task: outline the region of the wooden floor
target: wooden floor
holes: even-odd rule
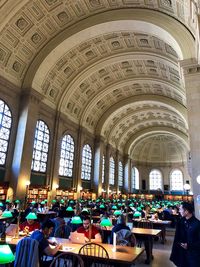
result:
[[[166,238],[167,240],[165,244],[164,245],[160,243],[160,241],[154,241],[153,253],[154,257],[154,258],[151,264],[147,265],[148,264],[144,264],[145,258],[145,253],[143,253],[133,266],[140,267],[145,267],[149,266],[154,267],[173,267],[175,266],[169,259],[171,251],[171,249],[174,237],[174,229],[169,229],[168,231],[167,229],[167,234]]]

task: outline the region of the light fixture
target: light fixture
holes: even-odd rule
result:
[[[66,210],[67,211],[74,211],[72,207],[70,206],[68,206]]]
[[[189,191],[191,188],[190,184],[186,183],[187,184],[184,184],[183,188],[184,186],[184,190]]]
[[[30,185],[30,181],[26,181],[25,184],[27,187]]]
[[[7,264],[13,262],[15,258],[9,246],[10,245],[0,245],[0,264]]]
[[[82,221],[80,217],[78,216],[74,216],[72,219],[71,223],[74,224],[82,224]]]
[[[135,211],[134,215],[132,216],[136,218],[137,218],[141,216],[141,213],[139,211]]]
[[[116,210],[114,213],[115,217],[116,216],[122,215],[122,214],[121,210]]]
[[[4,211],[1,216],[4,218],[9,218],[13,217],[12,213],[9,211]]]
[[[198,184],[200,184],[200,175],[198,175],[196,179]]]
[[[112,222],[107,218],[106,218],[102,219],[102,221],[100,222],[100,226],[107,227],[112,226]]]
[[[37,219],[37,215],[33,212],[30,212],[26,217],[27,220],[33,220]]]

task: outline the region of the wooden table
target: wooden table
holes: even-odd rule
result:
[[[109,255],[109,259],[108,260],[110,263],[115,264],[118,266],[120,265],[118,264],[125,265],[130,265],[143,253],[144,249],[144,248],[133,247],[121,246],[116,246],[116,250],[114,253],[113,249],[113,245],[109,244],[105,244],[101,243],[101,244],[107,251]],[[60,238],[56,238],[54,237],[50,239],[60,244],[62,244],[62,252],[70,251],[76,254],[78,254],[79,250],[82,246],[84,244],[75,244],[70,241],[71,240]]]
[[[160,234],[161,238],[161,242],[164,244],[166,240],[166,226],[171,224],[171,221],[165,220],[156,220],[148,219],[149,222],[153,224],[153,228],[156,229],[161,229],[161,233]],[[137,224],[142,220],[140,219],[133,219],[133,223],[135,227],[136,226],[137,228]]]
[[[122,265],[122,266],[126,265],[130,265],[143,253],[144,249],[144,248],[133,247],[117,246],[116,247],[116,251],[113,251],[113,245],[109,244],[100,244],[107,250],[110,258],[105,260],[117,266]],[[79,250],[82,246],[84,244],[77,244],[73,243],[68,239],[59,238],[51,237],[50,240],[59,243],[57,244],[62,244],[62,248],[59,252],[72,252],[76,254],[78,254]],[[6,238],[6,243],[15,247],[21,238],[16,239],[8,236]]]
[[[161,230],[160,229],[156,229],[138,228],[133,228],[131,231],[132,233],[136,235],[136,237],[139,236],[142,240],[143,238],[146,254],[147,257],[145,262],[146,264],[150,264],[152,259],[153,259],[153,237],[158,236],[161,232]]]

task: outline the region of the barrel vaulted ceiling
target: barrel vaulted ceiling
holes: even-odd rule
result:
[[[195,45],[196,17],[190,14],[197,8],[188,0],[85,0],[2,0],[0,4],[0,63],[1,75],[23,91],[32,88],[44,96],[43,102],[55,109],[67,115],[70,120],[82,126],[95,135],[103,137],[105,141],[123,153],[127,154],[137,162],[160,163],[185,162],[188,149],[188,130],[186,96],[182,74],[179,65],[180,60],[195,58]]]

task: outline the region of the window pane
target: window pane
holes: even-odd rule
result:
[[[72,177],[73,170],[74,156],[74,141],[71,135],[65,135],[62,140],[61,148],[60,161],[59,175],[68,177]]]
[[[6,105],[4,101],[0,100],[0,165],[5,165],[7,153],[8,145],[10,134],[11,127],[12,123],[12,119],[10,110],[8,106]]]
[[[91,148],[88,144],[84,146],[82,152],[82,164],[81,175],[81,179],[87,180],[91,180],[91,176],[92,162],[92,152]]]
[[[47,126],[43,121],[39,120],[36,125],[35,136],[33,152],[32,161],[32,165],[31,169],[34,171],[45,173],[46,171],[47,161],[48,157],[49,139],[49,130]]]
[[[150,190],[162,190],[163,186],[162,185],[162,175],[160,171],[155,169],[156,170],[153,170],[151,171],[149,176],[150,180]]]
[[[181,171],[177,169],[175,170],[173,170],[170,176],[170,186],[171,190],[176,190],[183,191],[183,175]]]
[[[119,186],[123,186],[123,166],[121,161],[119,162],[118,177],[118,184]]]
[[[135,166],[134,168],[133,166],[131,175],[132,183],[132,189],[139,189],[139,172],[137,168]]]
[[[111,157],[110,160],[109,176],[109,185],[114,185],[115,179],[115,163],[113,157]]]

